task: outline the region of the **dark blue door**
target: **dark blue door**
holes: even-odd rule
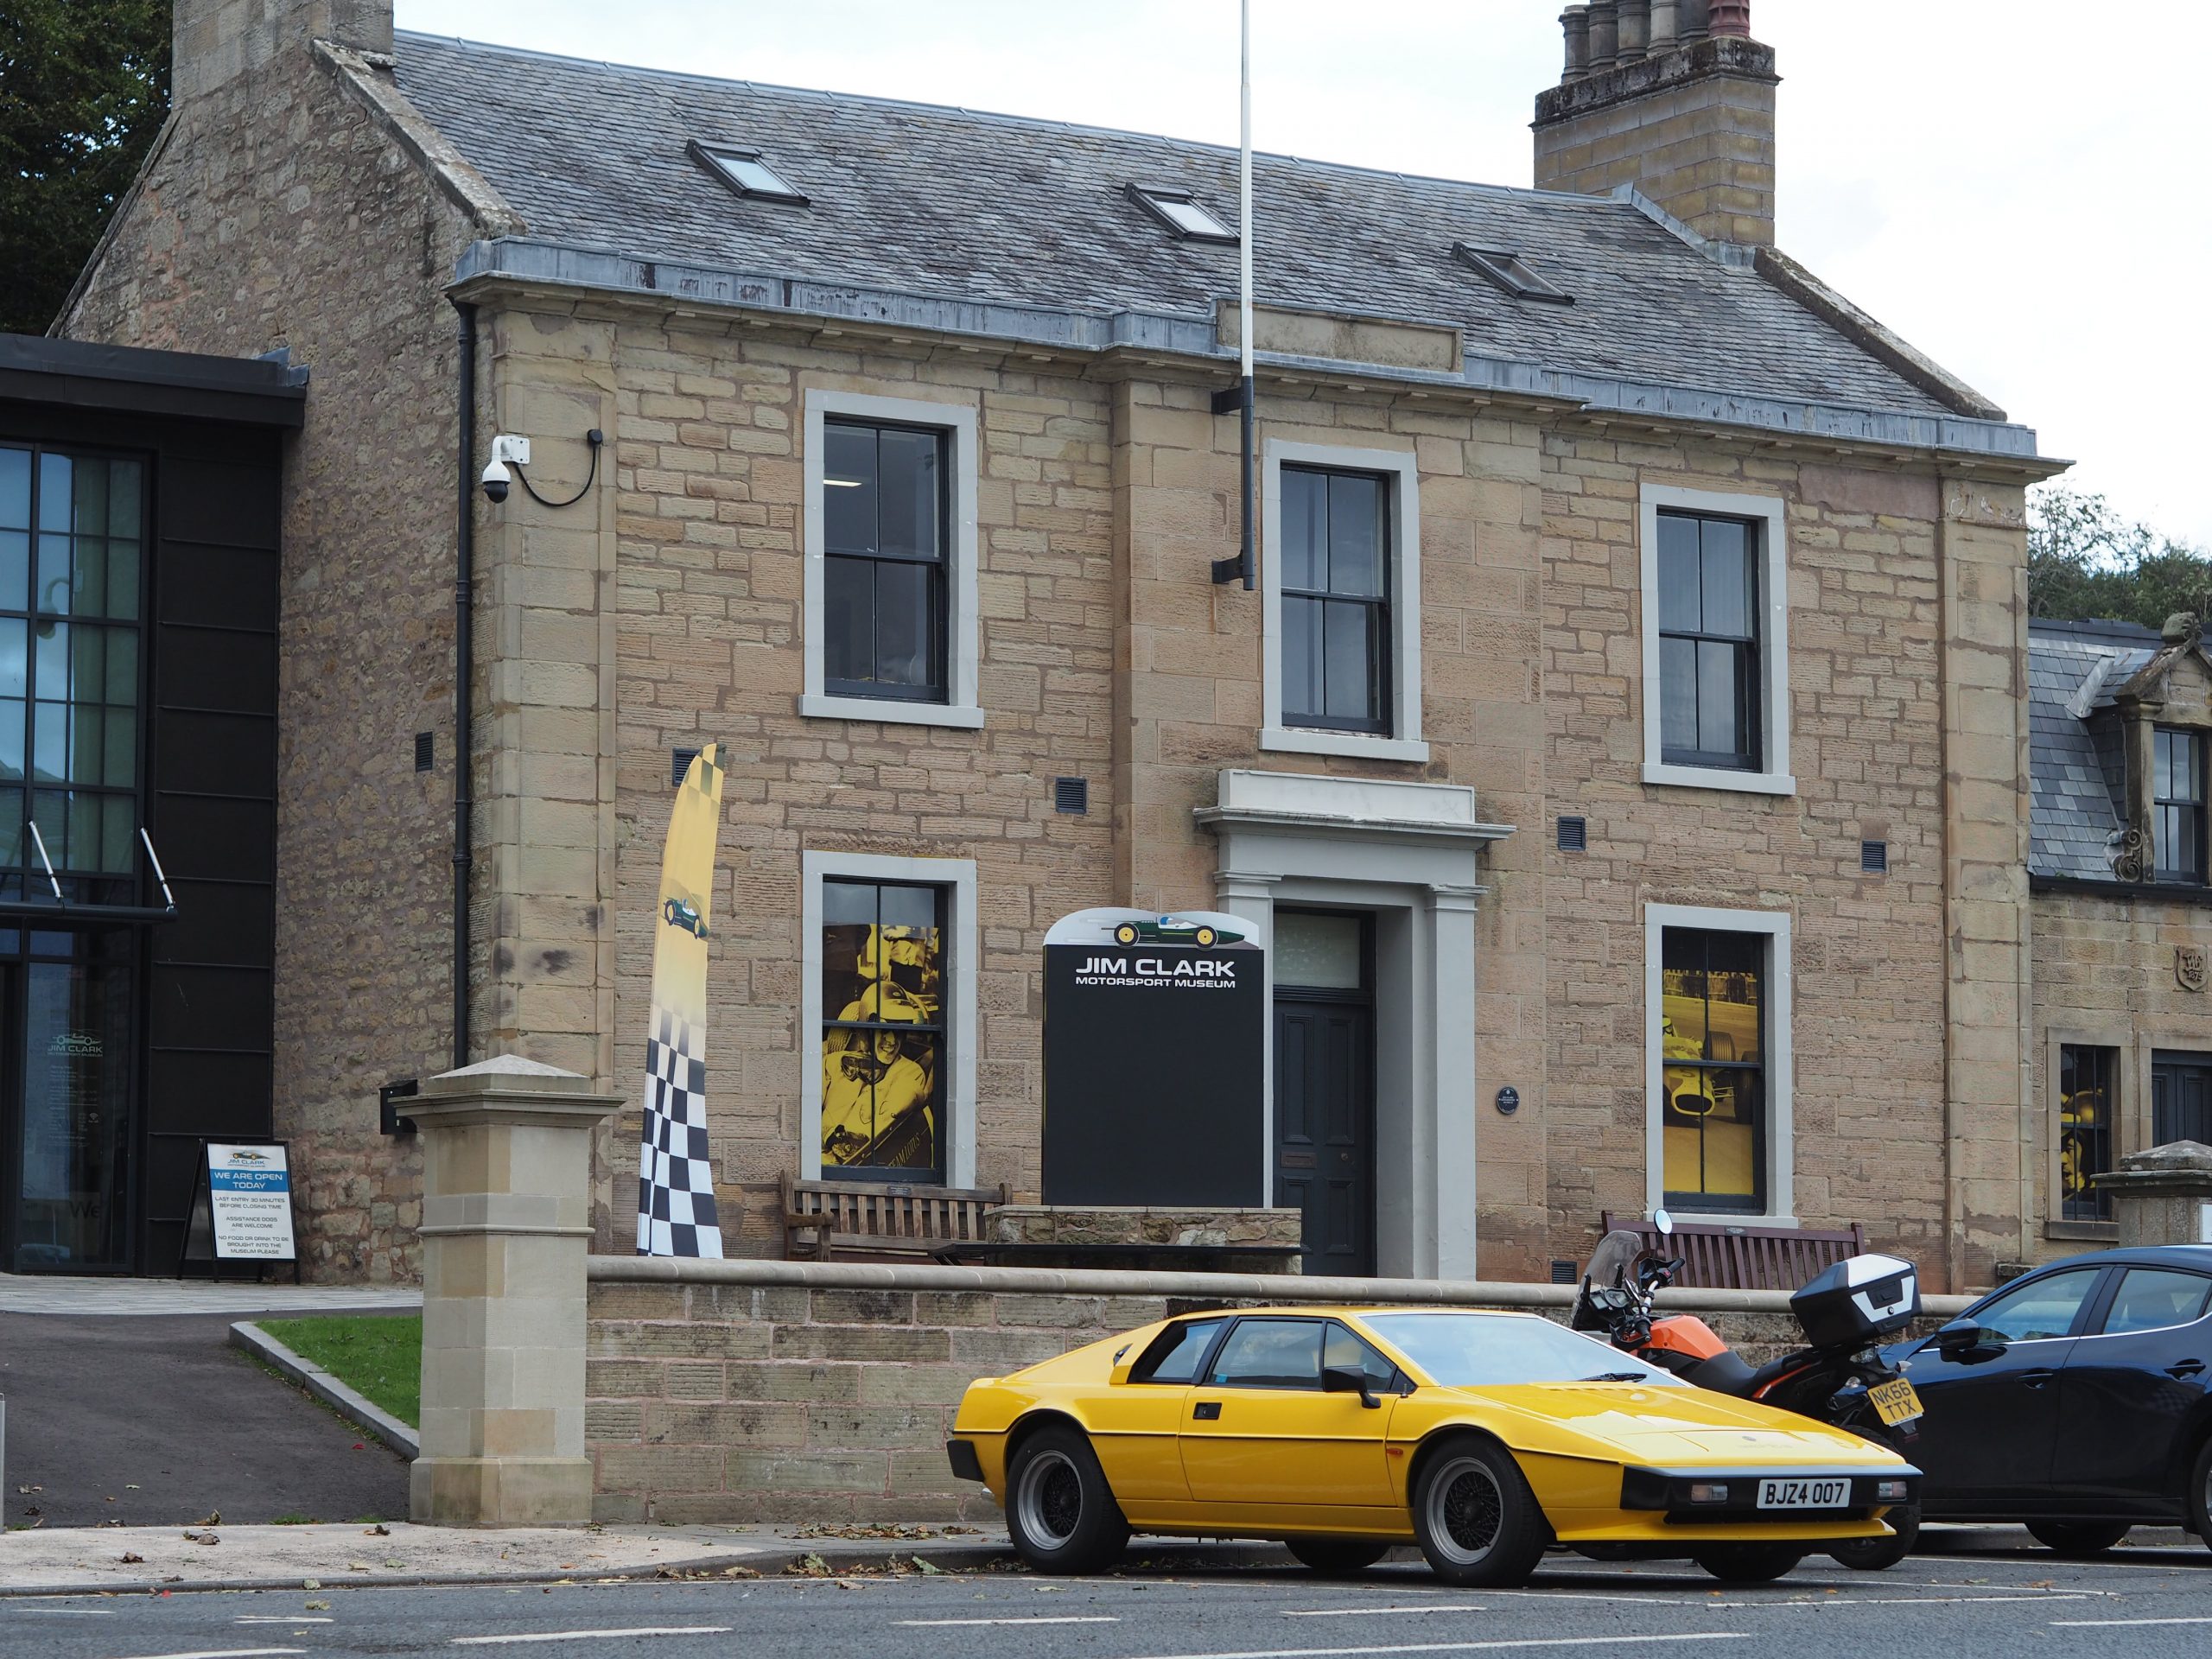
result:
[[[2185,1428],[2193,1430],[2206,1393],[2208,1363],[2212,1363],[2212,1320],[2204,1318],[2212,1278],[2183,1269],[2139,1266],[2125,1268],[2091,1331],[2075,1344],[2061,1372],[2059,1411],[2064,1431],[2057,1436],[2051,1480],[2057,1497],[2114,1514],[2154,1517],[2176,1514],[2180,1484],[2186,1479],[2190,1446],[2181,1443]]]

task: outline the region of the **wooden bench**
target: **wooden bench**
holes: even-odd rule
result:
[[[1650,1221],[1607,1211],[1600,1217],[1604,1231],[1624,1230],[1639,1235],[1647,1248],[1686,1262],[1675,1283],[1685,1287],[1794,1291],[1833,1263],[1866,1250],[1864,1225],[1854,1222],[1846,1230],[1803,1229],[1675,1220],[1671,1236],[1662,1236]]]
[[[988,1211],[1007,1203],[1007,1188],[969,1189],[868,1181],[801,1181],[786,1173],[782,1179],[785,1259],[824,1261],[863,1255],[930,1258],[934,1251],[950,1241],[982,1241]]]

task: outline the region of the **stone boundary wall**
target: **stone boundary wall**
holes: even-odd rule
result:
[[[1199,1303],[1402,1304],[1532,1310],[1563,1320],[1573,1289],[1547,1285],[1188,1274],[597,1257],[590,1258],[585,1438],[594,1470],[594,1519],[673,1523],[996,1520],[997,1508],[983,1488],[951,1477],[943,1447],[962,1393],[975,1377],[1005,1373]],[[1662,1299],[1670,1307],[1699,1313],[1756,1363],[1794,1343],[1796,1329],[1782,1293],[1694,1291]],[[1967,1298],[1927,1298],[1931,1318],[1951,1318]]]

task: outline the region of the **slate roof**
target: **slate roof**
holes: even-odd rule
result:
[[[2124,826],[2124,755],[2111,691],[2140,670],[2159,649],[2160,637],[2152,630],[2117,622],[2031,622],[2029,634],[2031,804],[2031,873],[2103,880],[2114,879],[2107,848],[2110,837]],[[2079,696],[2094,676],[2097,682],[2082,717],[2072,712]]]
[[[1237,290],[1236,247],[1177,240],[1124,193],[1131,183],[1187,188],[1225,223],[1236,220],[1237,156],[1233,149],[1039,120],[608,65],[401,32],[395,50],[398,87],[522,214],[531,237],[579,247],[966,300],[1204,315]],[[1262,304],[1459,324],[1470,354],[1748,397],[1927,416],[1949,411],[1752,270],[1722,267],[1628,202],[1459,182],[1268,155],[1255,160],[1256,294]],[[812,201],[805,207],[738,197],[687,155],[691,140],[752,147]],[[1453,242],[1516,251],[1577,301],[1562,306],[1513,299],[1452,258]]]

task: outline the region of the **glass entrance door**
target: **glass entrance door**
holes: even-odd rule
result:
[[[135,944],[128,931],[34,931],[25,953],[16,930],[0,930],[0,938],[16,944],[0,963],[0,1029],[14,1150],[8,1263],[12,1271],[99,1272],[129,1268],[130,1164],[134,1105]]]

